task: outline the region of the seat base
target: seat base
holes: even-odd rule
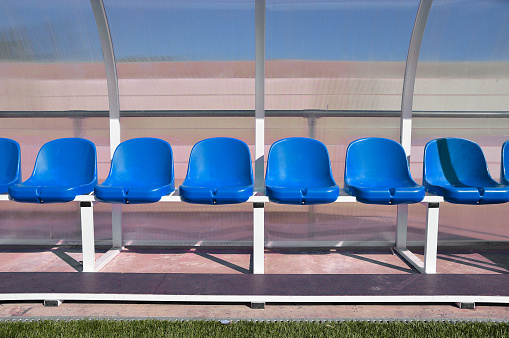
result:
[[[445,201],[456,204],[468,204],[472,205],[483,204],[499,204],[509,202],[509,186],[502,185],[491,187],[460,187],[448,186],[446,187],[427,184],[425,190],[436,195],[443,196]]]
[[[334,202],[339,196],[339,187],[337,186],[307,188],[287,187],[279,187],[267,185],[266,188],[266,195],[269,197],[270,201],[281,204],[303,205],[326,204]]]
[[[139,204],[154,203],[159,201],[161,197],[172,193],[175,189],[174,184],[161,187],[141,187],[119,186],[112,186],[101,184],[103,185],[97,185],[94,190],[94,194],[99,201],[108,203],[125,204]]]
[[[422,186],[411,186],[387,188],[378,187],[374,188],[368,187],[362,187],[345,184],[345,191],[350,194],[356,197],[359,202],[367,204],[392,205],[403,204],[409,204],[421,202],[424,198],[425,194],[425,188]]]
[[[95,184],[96,183],[82,186],[74,187],[41,186],[33,185],[27,185],[23,183],[11,185],[8,190],[11,199],[18,202],[31,203],[63,203],[73,201],[77,196],[91,193]]]
[[[182,201],[189,203],[200,204],[218,205],[227,204],[234,204],[246,202],[253,194],[253,186],[231,187],[203,187],[189,186],[184,184],[179,187],[179,191]]]

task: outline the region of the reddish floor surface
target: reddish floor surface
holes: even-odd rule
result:
[[[453,304],[368,304],[305,305],[299,304],[268,304],[264,310],[252,310],[248,304],[186,304],[164,303],[103,303],[65,302],[59,307],[45,307],[39,303],[21,303],[5,302],[0,305],[0,318],[39,317],[143,317],[209,319],[393,319],[432,319],[439,320],[460,319],[509,320],[509,306],[503,305],[477,304],[474,310],[460,309]],[[272,250],[265,253],[265,273],[270,274],[310,273],[321,274],[408,274],[417,273],[388,248],[380,249],[286,250]],[[125,250],[104,268],[103,272],[209,273],[249,273],[251,255],[248,249],[207,249],[201,248],[165,250],[132,249]],[[76,248],[53,248],[32,250],[6,249],[0,251],[0,272],[76,272],[80,270],[81,252]],[[439,249],[437,273],[480,274],[509,274],[509,250],[497,248],[477,250],[458,249]],[[416,256],[423,258],[417,249]]]

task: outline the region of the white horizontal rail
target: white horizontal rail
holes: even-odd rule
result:
[[[387,295],[381,296],[372,295],[366,296],[333,296],[329,295],[325,296],[311,296],[293,295],[289,296],[275,295],[169,295],[147,294],[127,294],[83,293],[7,293],[5,294],[0,294],[0,299],[5,301],[38,300],[56,299],[64,301],[137,301],[160,302],[215,302],[219,303],[242,302],[263,302],[286,303],[476,303],[509,304],[509,297],[505,296],[486,296],[480,295],[476,296],[450,295],[397,295],[391,296]]]
[[[354,203],[358,202],[355,197],[348,194],[342,189],[340,189],[340,196],[332,203]],[[271,202],[267,196],[261,193],[255,193],[244,203],[267,203]],[[161,197],[160,202],[183,202],[179,194],[178,195],[178,189],[171,194]],[[426,204],[427,203],[439,203],[444,202],[443,196],[429,195],[428,193],[420,203]],[[92,202],[97,201],[93,195],[79,195],[73,200],[78,202],[85,201],[90,201]],[[0,200],[8,200],[5,193],[4,195],[0,195]]]
[[[270,203],[269,197],[260,193],[254,193],[245,203]],[[359,201],[353,196],[349,195],[342,190],[340,190],[340,196],[333,203],[355,203]],[[173,193],[162,197],[159,202],[182,202],[182,200],[178,193],[178,189],[173,192]],[[439,203],[444,202],[443,196],[426,195],[420,203]],[[87,195],[78,195],[73,201],[80,202],[97,202],[94,195],[91,194]],[[0,201],[10,201],[8,194],[0,194]]]

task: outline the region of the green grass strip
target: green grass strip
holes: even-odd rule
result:
[[[256,322],[242,321],[223,324],[217,321],[183,321],[145,320],[126,321],[106,320],[88,320],[58,321],[45,320],[26,322],[0,322],[0,337],[172,337],[392,337],[509,337],[509,323],[477,322],[364,322],[357,321],[345,322]]]

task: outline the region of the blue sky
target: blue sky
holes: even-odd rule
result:
[[[266,27],[266,56],[267,60],[286,59],[329,61],[404,61],[419,0],[349,0],[331,1],[267,0]],[[255,17],[254,12],[254,0],[188,0],[173,1],[147,0],[104,0],[112,34],[117,60],[176,60],[187,61],[254,60]],[[33,59],[44,61],[100,61],[102,56],[93,14],[88,0],[0,0],[0,36],[3,41],[16,40],[16,55],[31,54]],[[428,20],[420,56],[421,61],[478,61],[509,60],[509,0],[435,0]]]

